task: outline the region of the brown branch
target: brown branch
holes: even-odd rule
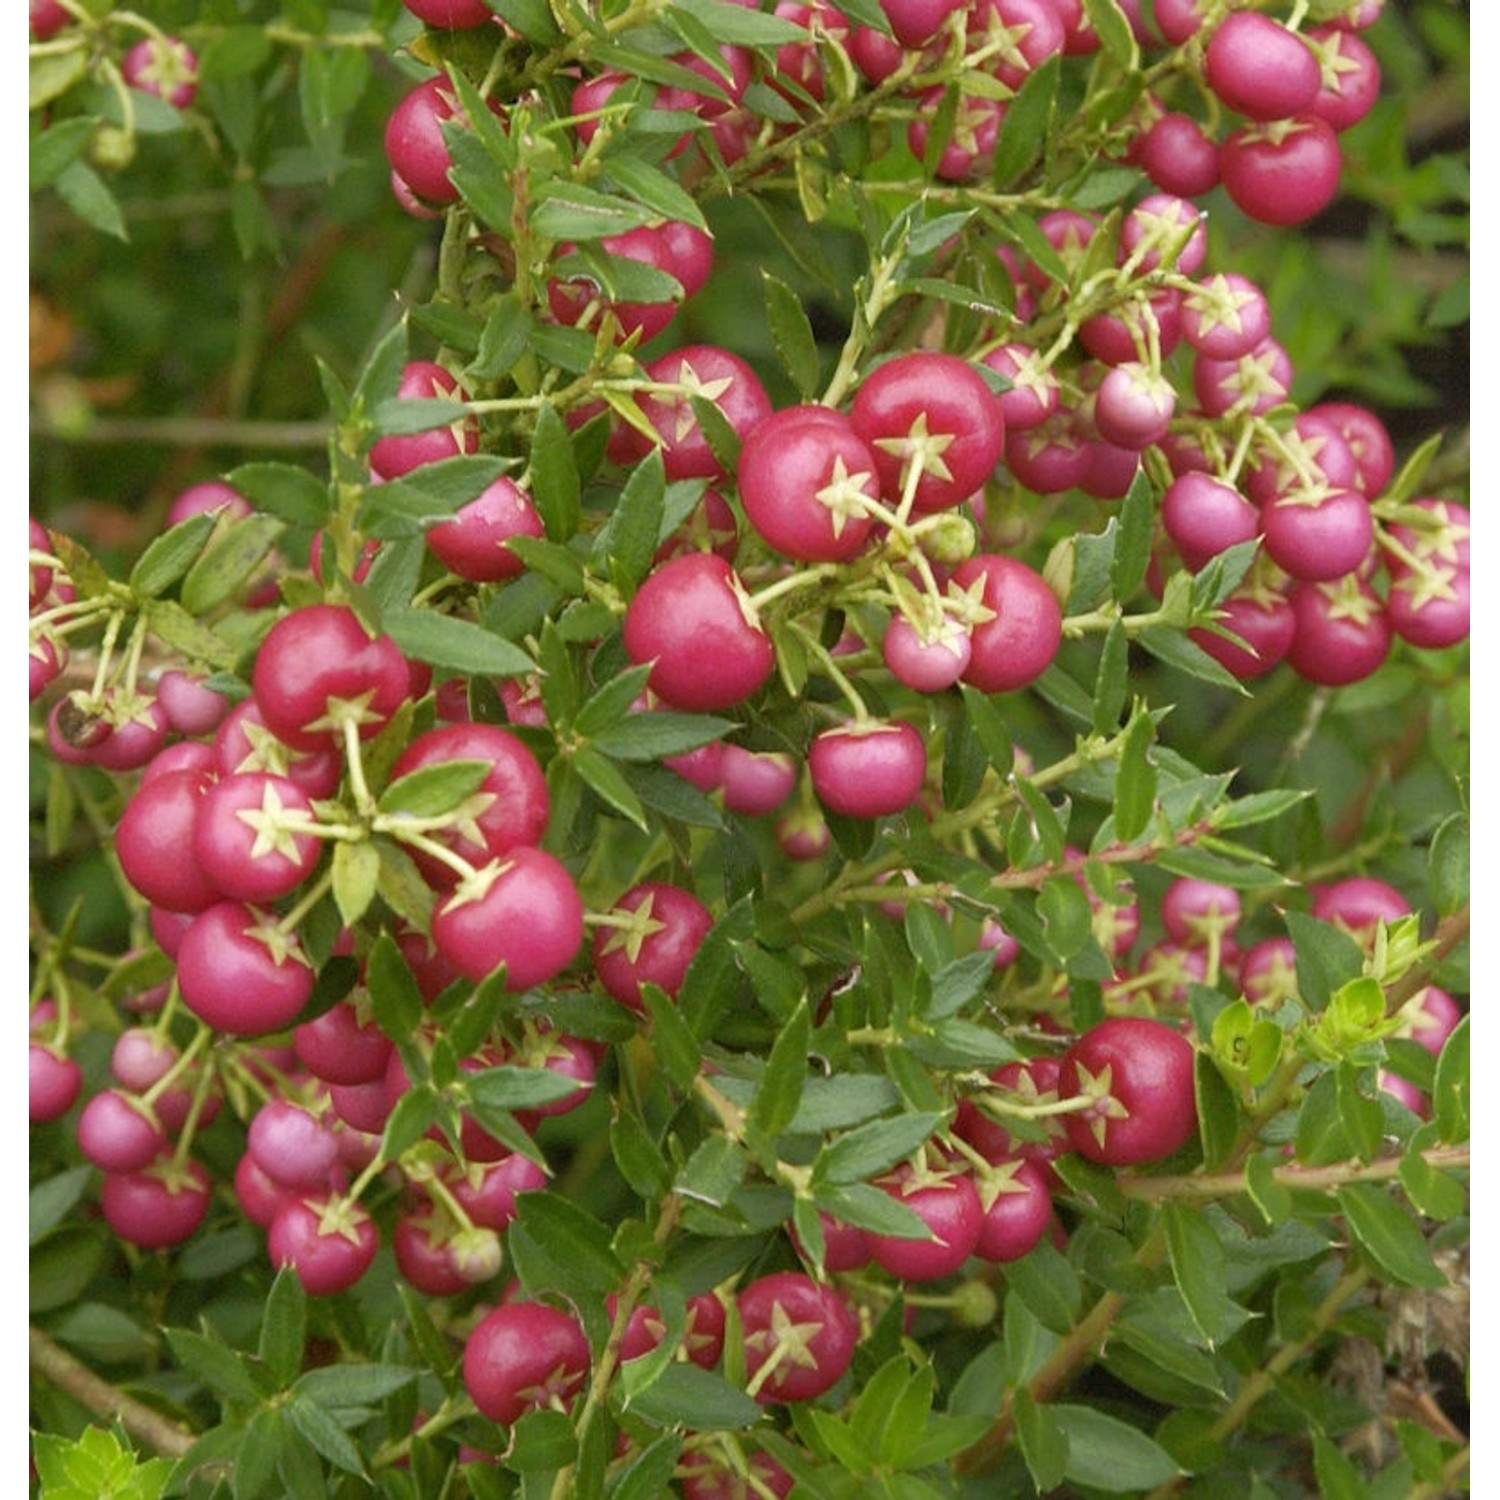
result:
[[[101,1378],[33,1325],[30,1329],[30,1364],[32,1369],[102,1419],[117,1418],[125,1431],[160,1455],[179,1459],[190,1450],[198,1436]]]

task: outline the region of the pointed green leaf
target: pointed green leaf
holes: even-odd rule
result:
[[[1372,1183],[1353,1182],[1338,1188],[1335,1194],[1352,1236],[1389,1278],[1401,1285],[1440,1290],[1448,1285],[1447,1279],[1434,1263],[1426,1241],[1417,1225],[1386,1190]]]
[[[1470,1037],[1469,1018],[1466,1014],[1447,1038],[1438,1059],[1432,1091],[1433,1118],[1440,1140],[1456,1144],[1468,1139],[1470,1132]]]
[[[1173,1277],[1193,1322],[1208,1345],[1213,1348],[1222,1330],[1233,1317],[1233,1306],[1225,1290],[1225,1260],[1222,1247],[1211,1223],[1196,1209],[1175,1201],[1164,1204],[1161,1215]]]
[[[1078,1485],[1089,1485],[1114,1494],[1147,1490],[1175,1479],[1180,1473],[1174,1461],[1158,1444],[1138,1429],[1089,1405],[1058,1405],[1051,1408],[1067,1441],[1069,1451],[1064,1476]]]
[[[813,330],[801,300],[785,283],[762,268],[762,282],[773,341],[779,360],[799,395],[806,399],[815,398],[821,382],[821,360]]]
[[[291,1268],[281,1267],[277,1272],[266,1300],[258,1345],[258,1355],[279,1388],[286,1389],[300,1371],[305,1353],[307,1320],[306,1296],[300,1280]]]
[[[808,1072],[808,1059],[812,1028],[809,1005],[805,996],[779,1032],[773,1044],[750,1111],[750,1122],[773,1139],[785,1130],[795,1116]]]
[[[825,1183],[843,1185],[866,1181],[893,1166],[924,1144],[944,1120],[944,1114],[916,1112],[870,1122],[846,1133],[830,1143],[819,1156],[814,1168],[815,1180]]]
[[[406,655],[444,670],[502,677],[520,676],[535,669],[535,664],[521,648],[478,625],[456,618],[437,614],[430,610],[405,608],[385,611],[382,623],[384,629]]]
[[[1036,1402],[1024,1386],[1018,1386],[1014,1393],[1012,1410],[1014,1417],[1016,1434],[1027,1468],[1038,1491],[1050,1491],[1059,1486],[1066,1475],[1070,1448],[1068,1440],[1053,1408]]]

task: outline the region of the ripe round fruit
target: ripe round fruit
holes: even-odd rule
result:
[[[875,369],[859,386],[850,409],[850,422],[874,455],[883,494],[895,505],[910,486],[914,510],[927,513],[961,504],[984,486],[1004,453],[1004,420],[987,383],[971,363],[954,355],[921,351],[900,355]]]
[[[1002,554],[980,554],[959,565],[952,580],[962,590],[976,586],[981,604],[994,615],[971,630],[971,659],[961,679],[986,693],[1010,691],[1027,685],[1044,672],[1057,653],[1062,637],[1062,613],[1058,600],[1040,574],[1026,564]]]
[[[267,1249],[273,1266],[291,1266],[308,1295],[331,1295],[353,1286],[368,1270],[379,1247],[379,1234],[367,1211],[360,1204],[324,1195],[293,1197],[278,1209],[268,1229]]]
[[[352,610],[342,605],[318,604],[295,609],[273,625],[259,648],[251,680],[263,721],[276,737],[295,750],[314,752],[341,746],[344,724],[353,723],[361,740],[370,738],[384,726],[410,693],[411,673],[406,660],[389,636],[371,637]]]
[[[581,1386],[589,1368],[590,1348],[582,1329],[572,1314],[544,1303],[513,1302],[499,1305],[483,1318],[466,1340],[463,1359],[463,1380],[470,1396],[482,1414],[501,1425],[511,1425],[528,1411],[571,1401]]]
[[[225,900],[196,915],[177,948],[178,977],[182,999],[196,1016],[214,1029],[233,1035],[255,1035],[282,1029],[294,1019],[311,996],[315,975],[297,936],[277,929],[275,916],[241,902]]]
[[[535,847],[521,846],[462,881],[434,912],[430,933],[438,950],[462,976],[479,982],[505,964],[507,989],[514,993],[548,982],[564,969],[577,952],[583,937],[583,909],[572,876],[556,857]]]
[[[663,882],[643,882],[626,891],[614,904],[613,913],[633,915],[639,927],[598,926],[591,946],[595,972],[606,991],[621,1004],[642,1011],[641,984],[650,982],[675,999],[692,959],[713,924],[712,914],[695,896],[682,888]]]
[[[863,721],[824,730],[812,740],[807,761],[812,787],[822,803],[832,811],[852,818],[875,818],[899,812],[912,804],[920,793],[926,776],[926,753],[921,736],[910,723]]]
[[[742,1328],[746,1372],[756,1399],[763,1404],[810,1399],[832,1388],[848,1369],[860,1333],[857,1318],[841,1292],[796,1271],[766,1274],[742,1288],[736,1298]]]
[[[936,1280],[956,1272],[974,1251],[983,1228],[984,1212],[973,1178],[966,1172],[916,1173],[904,1165],[875,1184],[912,1211],[926,1224],[933,1237],[923,1240],[870,1232],[868,1239],[871,1256],[883,1268],[907,1281]]]
[[[1090,1028],[1066,1050],[1058,1082],[1060,1100],[1095,1094],[1095,1102],[1088,1110],[1064,1116],[1072,1148],[1093,1162],[1111,1166],[1136,1165],[1160,1160],[1184,1146],[1198,1128],[1194,1083],[1195,1049],[1174,1027],[1153,1019],[1137,1017],[1111,1017]]]
[[[1256,121],[1283,120],[1310,107],[1320,90],[1322,77],[1318,60],[1305,40],[1278,21],[1261,13],[1245,11],[1228,16],[1215,30],[1204,51],[1205,81],[1225,106]]]
[[[450,520],[440,522],[425,531],[426,546],[443,565],[460,578],[474,582],[497,582],[517,576],[525,570],[521,558],[505,545],[513,536],[542,538],[545,528],[529,496],[512,480],[502,475],[471,501],[459,508]]]
[[[738,577],[728,563],[713,553],[690,553],[673,558],[653,569],[632,599],[624,616],[623,641],[632,662],[653,664],[647,685],[668,705],[682,710],[704,712],[730,707],[757,692],[774,669],[774,650]]]

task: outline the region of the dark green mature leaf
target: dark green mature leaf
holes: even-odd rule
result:
[[[520,647],[473,623],[422,609],[404,608],[385,611],[381,625],[406,655],[444,670],[502,677],[519,676],[534,670],[536,665]]]
[[[323,1407],[333,1409],[371,1406],[418,1378],[420,1371],[413,1367],[381,1363],[342,1362],[335,1365],[312,1369],[300,1376],[293,1387],[296,1393]]]
[[[1320,1011],[1326,1007],[1334,990],[1361,972],[1363,965],[1363,953],[1356,941],[1343,929],[1296,911],[1289,911],[1284,920],[1294,945],[1299,997],[1311,1010]]]
[[[707,715],[687,714],[664,710],[654,710],[648,713],[633,713],[592,734],[592,743],[602,752],[618,760],[645,763],[655,762],[665,756],[677,755],[723,737],[735,727],[733,721]]]
[[[1241,681],[1179,631],[1154,626],[1139,631],[1135,638],[1138,644],[1156,658],[1194,678],[1231,691],[1241,696],[1248,696],[1248,691]]]
[[[268,557],[285,529],[283,521],[272,515],[252,515],[235,521],[194,560],[183,578],[179,596],[185,609],[194,615],[204,615],[244,590],[256,568]]]
[[[237,466],[224,476],[226,483],[245,497],[256,509],[278,517],[291,524],[315,529],[325,524],[332,509],[327,483],[303,468],[279,462],[256,462]]]
[[[650,1039],[653,1051],[667,1076],[678,1088],[686,1090],[692,1086],[701,1066],[701,1053],[697,1040],[671,997],[654,984],[646,983],[641,986],[642,998],[651,1021]]]
[[[1004,1269],[1005,1280],[1042,1327],[1053,1333],[1067,1334],[1083,1308],[1083,1286],[1073,1266],[1050,1242],[1044,1240],[1023,1257],[1006,1265]]]
[[[289,1401],[282,1408],[295,1432],[303,1438],[309,1446],[335,1467],[363,1477],[365,1472],[358,1449],[345,1431],[322,1406],[301,1392],[294,1390]]]
[[[89,1184],[93,1169],[86,1164],[61,1172],[38,1183],[29,1190],[29,1244],[34,1245],[65,1219],[82,1198]]]
[[[286,1389],[300,1372],[304,1356],[307,1334],[307,1313],[306,1296],[301,1281],[292,1269],[283,1266],[277,1272],[266,1300],[257,1353],[278,1388]]]
[[[163,1330],[175,1361],[212,1393],[228,1404],[257,1405],[262,1398],[262,1392],[248,1373],[243,1356],[216,1337],[198,1333],[186,1328],[168,1326]]]
[[[492,762],[477,760],[457,760],[422,768],[401,777],[382,792],[377,803],[377,811],[385,815],[403,814],[415,818],[435,817],[452,811],[478,790],[493,768]]]
[[[365,488],[357,515],[359,528],[370,537],[416,536],[428,526],[450,517],[460,508],[476,498],[512,466],[511,460],[492,455],[461,455],[424,465],[407,475]]]
[[[1447,1286],[1449,1281],[1433,1261],[1428,1245],[1417,1225],[1386,1189],[1371,1183],[1352,1182],[1339,1187],[1335,1194],[1353,1239],[1371,1256],[1384,1274],[1399,1284],[1436,1290]]]
[[[1433,835],[1428,852],[1428,880],[1437,912],[1441,915],[1448,915],[1459,910],[1469,899],[1470,837],[1468,816],[1464,813],[1454,813],[1442,822]]]
[[[1137,472],[1121,504],[1119,515],[1120,526],[1111,563],[1111,586],[1115,599],[1121,604],[1127,603],[1142,586],[1149,563],[1155,523],[1155,499],[1153,485],[1142,468]]]
[[[570,1286],[586,1286],[600,1293],[617,1290],[624,1280],[627,1271],[611,1247],[609,1228],[582,1207],[553,1193],[522,1193],[516,1198],[517,1222],[546,1251]]]
[[[124,218],[116,198],[99,174],[87,161],[75,158],[64,167],[52,183],[59,196],[78,217],[97,230],[123,241],[129,240]]]
[[[772,1047],[750,1110],[750,1122],[772,1139],[784,1131],[795,1117],[808,1073],[808,1058],[812,1028],[810,1009],[805,995],[780,1030]]]
[[[1211,1223],[1195,1209],[1179,1202],[1169,1202],[1162,1207],[1161,1216],[1173,1278],[1196,1328],[1210,1348],[1218,1341],[1225,1326],[1233,1322],[1234,1308],[1225,1290],[1224,1259],[1221,1245]]]
[[[976,738],[995,773],[1002,777],[1009,776],[1014,762],[1014,751],[1010,736],[1000,711],[989,696],[966,684],[960,684],[960,690],[966,716]]]
[[[1437,1062],[1432,1091],[1433,1118],[1440,1140],[1456,1144],[1468,1139],[1470,1132],[1470,1019],[1466,1014],[1446,1040]]]
[[[812,399],[818,394],[821,378],[821,360],[815,336],[801,299],[781,280],[763,268],[761,273],[767,313],[778,358],[796,390],[805,399]]]
[[[743,1150],[726,1135],[716,1134],[707,1137],[694,1152],[677,1177],[673,1190],[682,1195],[715,1207],[723,1207],[743,1181],[747,1164]]]
[[[390,934],[383,931],[376,939],[366,961],[366,982],[381,1031],[395,1043],[408,1041],[420,1023],[425,1007],[416,979]]]
[[[527,482],[550,541],[560,544],[571,538],[577,528],[582,484],[571,436],[562,417],[550,402],[545,402],[538,408],[532,439]]]
[[[1041,153],[1051,132],[1062,59],[1053,55],[1028,73],[1017,95],[1007,106],[995,148],[990,180],[996,188],[1007,188],[1026,171]]]
[[[815,1166],[815,1179],[825,1183],[845,1185],[866,1181],[891,1167],[924,1144],[946,1117],[940,1113],[915,1112],[874,1121],[854,1129],[832,1141],[820,1155]]]
[[[218,519],[212,513],[200,513],[181,522],[153,539],[131,570],[128,582],[132,591],[140,597],[154,597],[163,593],[184,576],[200,555]]]
[[[1138,1429],[1091,1406],[1061,1404],[1050,1408],[1067,1440],[1068,1454],[1065,1477],[1077,1483],[1113,1493],[1144,1491],[1175,1478],[1180,1472],[1174,1460],[1154,1441]]]
[[[758,1419],[762,1410],[757,1402],[718,1373],[702,1369],[693,1364],[679,1361],[669,1364],[649,1387],[629,1399],[625,1409],[653,1425],[691,1431],[732,1431],[751,1427]]]
[[[616,763],[593,746],[585,745],[573,753],[571,762],[578,775],[607,805],[645,832],[650,831],[650,823],[635,791]]]
[[[1128,661],[1129,636],[1121,621],[1116,619],[1105,636],[1096,673],[1094,687],[1092,729],[1095,734],[1108,735],[1116,728],[1129,691]]]
[[[1058,1418],[1055,1408],[1037,1403],[1023,1385],[1016,1389],[1012,1406],[1017,1438],[1028,1470],[1039,1492],[1051,1491],[1061,1484],[1067,1472],[1069,1441]]]
[[[483,1109],[515,1111],[538,1108],[578,1094],[580,1086],[577,1081],[546,1068],[515,1065],[499,1065],[467,1075],[465,1089],[470,1098]]]
[[[605,572],[622,592],[632,593],[650,569],[657,547],[665,500],[665,479],[661,450],[654,447],[645,458],[634,467],[606,524],[595,538],[593,560],[599,571]]]

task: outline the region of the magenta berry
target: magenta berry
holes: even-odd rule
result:
[[[582,1385],[590,1364],[589,1346],[581,1327],[571,1314],[547,1304],[521,1301],[502,1304],[486,1315],[468,1336],[463,1353],[463,1381],[472,1400],[486,1417],[503,1425],[513,1424],[529,1410],[570,1402]]]

